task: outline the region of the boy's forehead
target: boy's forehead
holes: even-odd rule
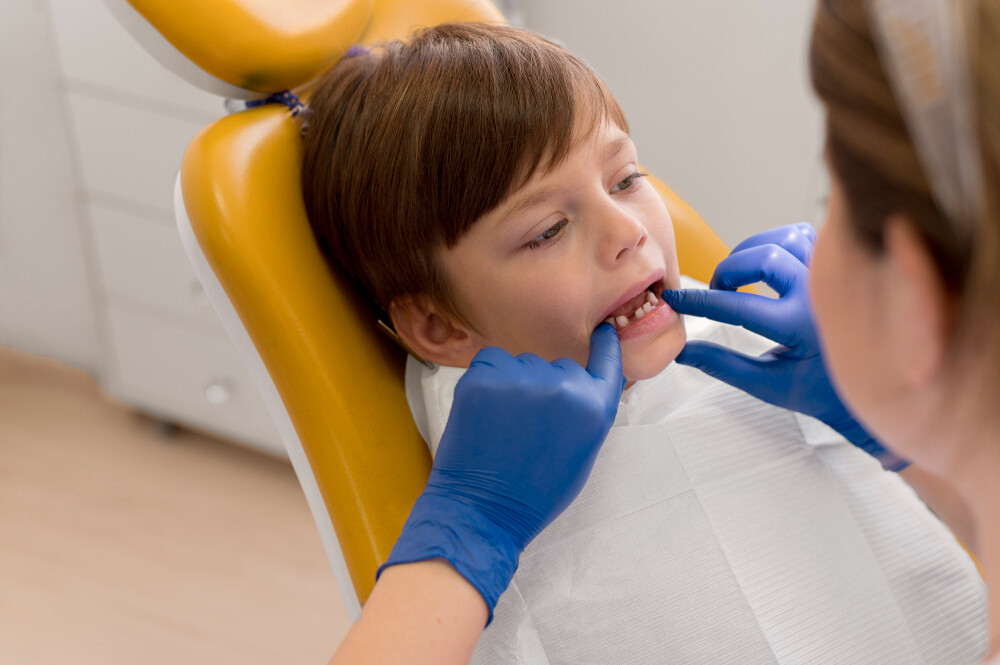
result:
[[[615,157],[625,148],[631,145],[631,137],[614,124],[606,124],[580,137],[563,160],[555,164],[544,164],[545,168],[539,167],[523,185],[514,189],[497,207],[489,216],[495,217],[498,222],[505,218],[512,216],[553,196],[570,183],[559,182],[580,163],[591,163],[598,167],[603,165]]]

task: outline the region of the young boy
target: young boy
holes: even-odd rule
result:
[[[982,582],[954,539],[901,482],[864,454],[828,432],[815,436],[816,424],[755,400],[693,370],[670,364],[686,342],[685,322],[658,298],[663,289],[681,287],[670,217],[654,188],[644,181],[623,113],[597,75],[566,51],[530,33],[496,26],[456,24],[424,30],[406,44],[397,42],[344,59],[331,70],[310,101],[302,190],[317,239],[330,259],[386,312],[403,341],[437,368],[408,365],[408,395],[415,418],[433,451],[448,416],[454,385],[477,351],[487,346],[586,363],[591,331],[606,319],[618,329],[629,388],[589,482],[573,505],[529,546],[477,649],[476,663],[953,663],[976,662],[985,647],[985,609]],[[753,352],[765,348],[758,339],[736,328],[690,321],[688,333]]]

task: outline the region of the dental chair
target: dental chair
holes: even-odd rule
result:
[[[300,192],[301,128],[289,106],[271,102],[228,115],[205,127],[187,147],[174,190],[178,230],[195,271],[264,397],[312,511],[349,616],[356,619],[374,584],[377,566],[386,559],[430,470],[431,457],[412,420],[404,393],[404,352],[380,333],[371,311],[342,275],[329,268],[312,237]],[[504,21],[499,11],[487,0],[287,0],[279,3],[239,0],[104,0],[122,23],[155,58],[193,84],[231,99],[258,100],[289,89],[306,99],[310,83],[354,45],[405,37],[417,27],[453,21]],[[689,207],[656,178],[649,178],[666,203],[674,223],[681,272],[705,282],[729,249]]]

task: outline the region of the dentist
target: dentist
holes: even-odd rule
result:
[[[991,665],[1000,664],[1000,3],[995,0],[822,0],[817,10],[810,51],[811,81],[826,111],[826,159],[831,177],[828,215],[813,249],[814,232],[806,227],[787,227],[755,236],[736,248],[717,268],[709,291],[673,291],[663,296],[678,312],[741,325],[783,345],[757,359],[704,343],[690,342],[678,359],[769,402],[815,416],[881,460],[886,469],[902,469],[908,461],[947,482],[966,504],[989,599]],[[761,280],[769,284],[782,296],[776,300],[734,292],[736,287]]]
[[[1000,0],[819,0],[810,49],[811,80],[826,110],[826,159],[832,176],[828,215],[819,235],[802,225],[771,230],[743,242],[719,265],[708,291],[666,291],[663,298],[679,312],[743,326],[775,341],[781,346],[756,359],[720,347],[691,341],[678,359],[771,403],[818,417],[894,471],[913,464],[946,480],[963,499],[974,526],[979,560],[989,591],[991,665],[1000,665]],[[510,581],[524,546],[572,501],[581,488],[615,416],[623,384],[620,350],[614,328],[604,323],[594,333],[587,369],[569,361],[545,362],[533,356],[512,357],[497,349],[482,350],[456,389],[454,407],[428,482],[359,619],[334,657],[332,663],[467,663],[498,597]],[[777,300],[735,291],[736,287],[764,280],[779,294]]]

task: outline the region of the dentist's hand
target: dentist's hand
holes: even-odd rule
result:
[[[855,445],[877,458],[885,468],[898,471],[909,464],[883,447],[867,433],[846,409],[831,384],[823,361],[808,294],[808,268],[816,236],[815,230],[809,224],[796,224],[762,232],[741,243],[717,267],[708,290],[667,290],[662,297],[676,311],[741,326],[781,344],[755,359],[709,342],[690,341],[677,358],[677,362],[695,367],[766,402],[815,417],[836,430]],[[735,291],[738,287],[760,281],[766,283],[780,295],[778,299]]]
[[[425,489],[417,501],[385,566],[443,557],[482,594],[491,611],[516,570],[520,551],[572,502],[585,483],[600,448],[614,420],[624,385],[620,344],[614,327],[604,322],[593,333],[587,369],[566,358],[550,363],[530,354],[514,357],[495,346],[481,350],[456,386],[454,404]]]

